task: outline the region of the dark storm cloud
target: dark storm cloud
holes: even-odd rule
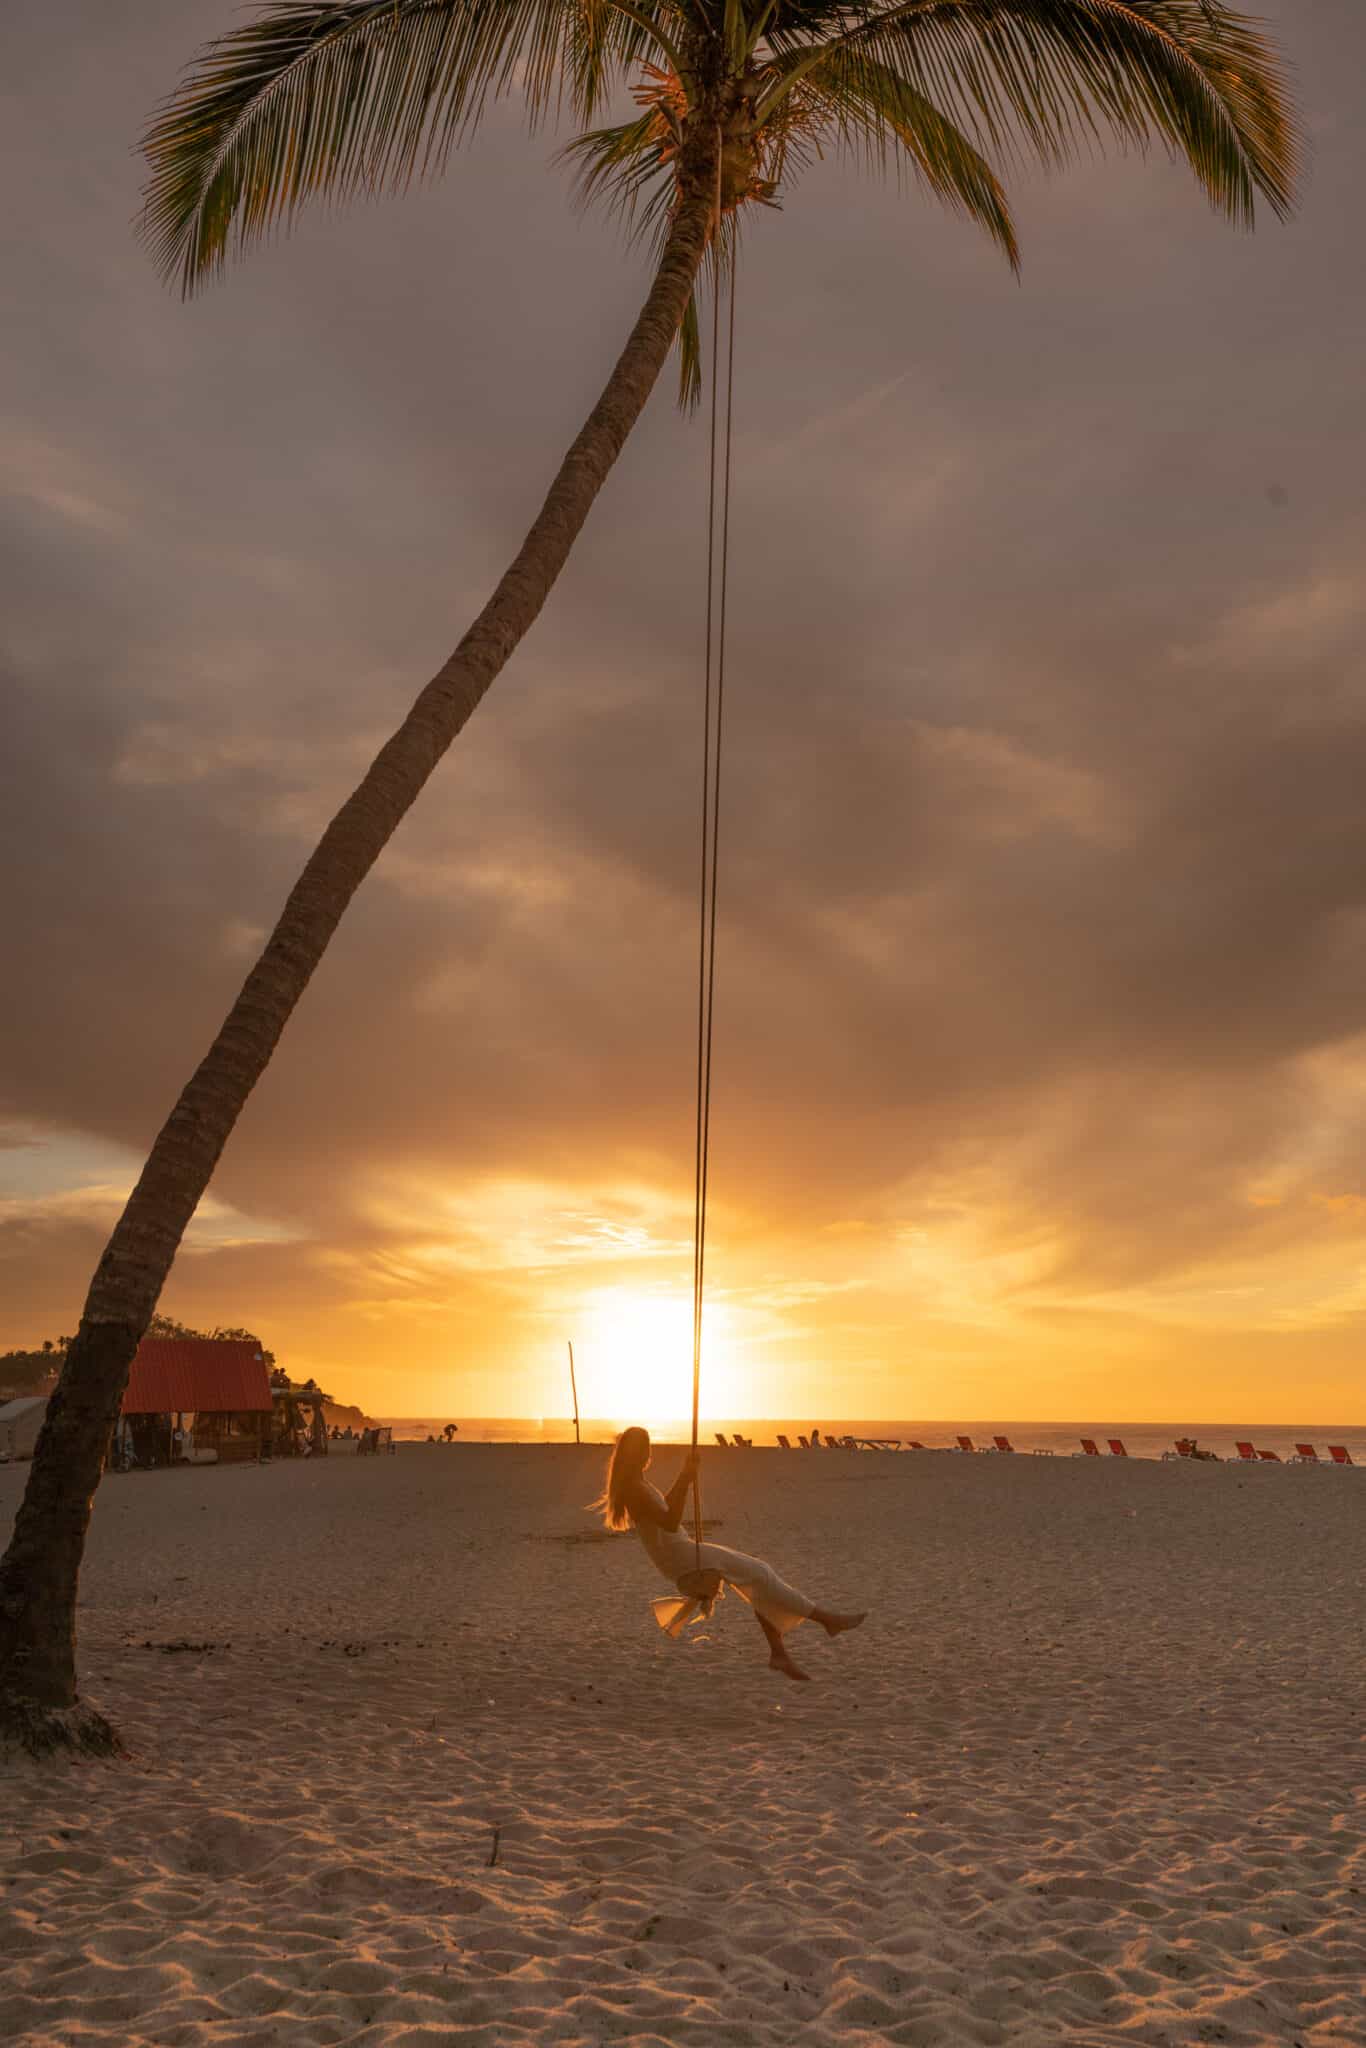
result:
[[[718,1163],[749,1208],[806,1226],[844,1215],[905,1216],[956,1176],[1004,1238],[1051,1230],[1069,1284],[1123,1284],[1328,1225],[1319,1214],[1248,1206],[1245,1184],[1293,1156],[1307,1111],[1303,1059],[1366,1025],[1366,693],[1361,672],[1360,275],[1350,228],[1363,162],[1355,99],[1366,44],[1353,8],[1280,9],[1317,145],[1301,219],[1242,239],[1206,215],[1190,181],[1157,158],[1018,182],[1025,279],[918,201],[824,172],[752,232],[742,282],[733,675],[727,766]],[[9,189],[30,192],[6,265],[17,306],[3,435],[7,872],[24,877],[11,929],[2,1108],[12,1117],[143,1146],[225,1007],[307,844],[497,574],[606,367],[641,289],[640,263],[570,212],[546,145],[503,114],[439,189],[351,216],[316,215],[188,309],[161,292],[131,237],[138,124],[223,7],[148,4],[12,23]],[[659,395],[624,457],[547,613],[357,903],[223,1163],[223,1198],[324,1240],[368,1241],[362,1193],[389,1170],[683,1179],[688,1144],[702,439]],[[1309,1166],[1338,1195],[1361,1186],[1360,1114],[1349,1103]]]

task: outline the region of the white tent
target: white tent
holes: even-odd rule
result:
[[[6,1455],[11,1459],[31,1459],[46,1412],[48,1398],[45,1394],[17,1398],[0,1406],[0,1455]]]

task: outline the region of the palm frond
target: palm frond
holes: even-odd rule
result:
[[[1255,22],[1214,0],[893,0],[891,5],[863,0],[838,10],[845,26],[835,35],[821,7],[778,21],[768,35],[780,65],[774,95],[793,86],[834,47],[862,47],[996,156],[1064,161],[1107,131],[1139,147],[1156,138],[1189,164],[1214,205],[1241,223],[1250,223],[1259,195],[1280,216],[1289,211],[1304,152],[1282,69],[1271,44]]]
[[[682,145],[687,96],[674,69],[643,63],[632,96],[641,110],[634,119],[588,131],[574,138],[560,151],[560,160],[573,167],[576,195],[582,204],[602,203],[623,222],[630,240],[657,233],[673,202],[676,162]]]
[[[695,289],[689,299],[677,340],[679,363],[679,381],[678,402],[680,410],[690,414],[695,411],[701,399],[704,386],[703,358],[697,293]]]
[[[441,168],[461,134],[478,119],[489,98],[519,90],[534,120],[567,98],[580,118],[588,118],[624,68],[670,45],[677,0],[271,0],[251,22],[206,46],[156,118],[143,143],[150,167],[141,228],[164,275],[178,278],[187,295],[224,264],[230,245],[241,247],[288,220],[308,198],[397,188]]]
[[[875,168],[885,167],[891,155],[908,161],[916,177],[943,203],[978,223],[1005,254],[1013,269],[1019,271],[1019,249],[1006,195],[990,164],[962,131],[936,107],[859,43],[836,45],[804,76],[793,97],[807,117],[809,128],[819,140],[829,139]]]

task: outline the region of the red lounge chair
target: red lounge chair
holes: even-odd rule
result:
[[[753,1440],[746,1438],[740,1434],[736,1433],[733,1436],[734,1446],[738,1448],[749,1448],[753,1447]]]
[[[1095,1439],[1080,1439],[1082,1446],[1082,1453],[1073,1455],[1084,1455],[1090,1457],[1097,1457],[1101,1455]]]
[[[996,1435],[993,1439],[996,1451],[1003,1454],[1013,1454],[1015,1449],[1006,1436]]]
[[[1123,1441],[1118,1439],[1108,1439],[1107,1441],[1111,1454],[1116,1457],[1125,1458],[1129,1455]]]
[[[809,1436],[799,1434],[798,1441],[799,1447],[808,1451],[811,1447],[811,1442]]]
[[[1342,1466],[1353,1466],[1354,1462],[1348,1449],[1343,1446],[1335,1446],[1329,1445],[1328,1449],[1330,1457],[1335,1465]]]
[[[957,1440],[957,1447],[959,1451],[968,1454],[975,1454],[975,1447],[970,1437],[965,1435],[958,1435]]]
[[[907,1449],[915,1451],[924,1450],[925,1448],[924,1444],[917,1440],[908,1440],[906,1446]]]
[[[1235,1446],[1240,1460],[1246,1462],[1257,1462],[1257,1453],[1251,1442],[1237,1442]]]
[[[1296,1444],[1294,1454],[1287,1462],[1316,1465],[1320,1463],[1316,1450],[1312,1444]]]
[[[788,1437],[780,1433],[777,1436],[777,1443],[779,1447],[785,1450],[790,1450],[792,1447]]]
[[[1281,1462],[1279,1454],[1272,1450],[1259,1450],[1257,1454],[1260,1461],[1275,1462]]]
[[[720,1448],[727,1449],[729,1445],[725,1436],[721,1433],[715,1432],[715,1439],[717,1444]]]

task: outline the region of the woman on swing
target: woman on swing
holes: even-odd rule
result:
[[[684,1504],[697,1470],[697,1451],[691,1451],[666,1495],[646,1477],[651,1461],[651,1442],[646,1429],[628,1427],[617,1439],[610,1458],[604,1492],[592,1506],[602,1509],[607,1526],[615,1530],[635,1529],[657,1569],[680,1588],[678,1595],[653,1602],[658,1624],[676,1637],[696,1615],[709,1612],[711,1600],[708,1592],[688,1589],[688,1581],[708,1572],[728,1584],[751,1605],[770,1648],[770,1667],[794,1681],[807,1681],[810,1676],[795,1664],[783,1641],[786,1633],[808,1618],[821,1626],[831,1638],[861,1624],[865,1614],[841,1614],[819,1607],[781,1579],[767,1562],[708,1542],[699,1547],[681,1528]]]

